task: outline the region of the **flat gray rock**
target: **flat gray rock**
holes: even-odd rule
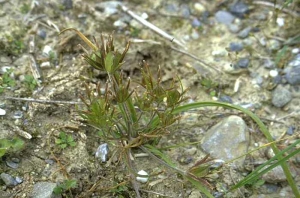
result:
[[[62,196],[58,195],[54,195],[53,192],[53,191],[57,184],[56,183],[46,182],[39,182],[35,184],[32,193],[32,197],[35,198],[59,198]]]
[[[292,95],[290,91],[284,87],[279,85],[279,86],[276,87],[272,94],[272,104],[277,107],[280,108],[284,106],[292,100]]]
[[[229,116],[217,124],[207,131],[202,141],[202,147],[205,152],[209,153],[211,157],[218,159],[223,159],[221,160],[228,161],[238,157],[246,153],[247,151],[249,135],[247,131],[247,126],[243,119],[237,116]],[[237,166],[241,167],[246,157],[242,157],[232,163]]]
[[[226,11],[221,10],[221,11],[216,12],[215,15],[216,20],[220,23],[227,25],[229,25],[234,21],[235,17],[230,13]]]

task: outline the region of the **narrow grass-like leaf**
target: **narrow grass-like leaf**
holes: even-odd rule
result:
[[[155,147],[148,144],[144,146],[149,150],[149,151],[155,155],[157,155],[158,156],[170,166],[174,168],[175,167],[177,166],[166,156],[168,155],[166,155],[160,151]]]
[[[67,28],[63,30],[58,34],[61,34],[65,32],[66,31],[71,31],[69,30],[74,31],[78,34],[78,35],[89,47],[93,49],[93,51],[94,51],[98,50],[97,46],[93,44],[90,40],[79,31],[77,29],[73,28]]]
[[[209,198],[214,198],[213,194],[212,196],[211,194],[207,189],[207,187],[205,186],[200,182],[190,177],[186,176],[184,177],[195,186],[199,191],[203,193]]]
[[[280,160],[276,161],[278,157],[279,156],[275,156],[270,159],[265,163],[259,166],[246,177],[235,185],[229,190],[233,190],[243,186],[247,184],[253,183],[255,181],[261,176],[265,173],[279,165],[283,162],[287,160],[297,154],[300,153],[300,149],[297,149],[284,157]],[[295,148],[296,145],[300,143],[300,140],[297,140],[297,141],[290,145],[286,148],[278,153],[277,155],[282,155],[287,152],[294,148]]]

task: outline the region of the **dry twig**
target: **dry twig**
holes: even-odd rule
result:
[[[186,48],[183,43],[176,39],[172,36],[162,30],[156,26],[139,16],[132,11],[127,8],[128,7],[122,6],[121,5],[122,10],[136,20],[145,26],[149,28],[155,32],[163,37],[164,37],[180,46],[184,48]]]

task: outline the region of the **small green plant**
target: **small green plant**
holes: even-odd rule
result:
[[[15,138],[9,139],[6,138],[0,139],[0,157],[4,156],[6,153],[10,152],[14,152],[18,151],[22,149],[24,145],[24,141],[17,137],[13,137]]]
[[[204,88],[207,93],[209,93],[210,96],[216,96],[217,94],[217,87],[219,86],[217,82],[214,82],[213,80],[206,78],[202,78],[200,82],[201,84]]]
[[[6,34],[5,36],[7,44],[5,45],[7,45],[5,51],[14,55],[18,55],[18,54],[22,53],[25,48],[25,47],[24,43],[22,39],[22,35],[10,35]]]
[[[67,135],[66,133],[62,131],[61,133],[60,131],[59,138],[57,138],[55,142],[60,148],[64,149],[68,147],[69,146],[73,147],[76,146],[76,143],[71,135]]]
[[[56,186],[53,191],[55,193],[53,194],[60,195],[67,192],[68,190],[69,192],[72,188],[76,188],[77,182],[76,180],[65,180],[64,182]]]
[[[49,60],[52,64],[56,59],[57,61],[57,56],[56,52],[51,50],[49,53]]]
[[[8,69],[2,76],[1,78],[0,76],[0,94],[3,93],[4,90],[15,86],[16,85],[16,81],[11,77],[12,72],[13,74],[13,69]]]
[[[28,13],[30,9],[30,5],[26,3],[23,3],[21,7],[20,6],[20,11],[23,15],[24,14]]]
[[[32,92],[37,86],[38,84],[34,77],[31,75],[25,75],[25,77],[24,82],[27,89]]]

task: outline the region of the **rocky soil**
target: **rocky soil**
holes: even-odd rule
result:
[[[224,0],[212,1],[206,0],[190,1],[138,1],[52,0],[48,1],[28,0],[0,0],[0,86],[5,88],[0,95],[0,138],[21,137],[26,145],[16,152],[9,152],[0,160],[1,179],[0,197],[32,197],[36,198],[59,197],[136,197],[123,164],[111,163],[102,163],[94,156],[98,146],[103,143],[94,129],[84,125],[76,111],[80,106],[79,96],[84,94],[83,82],[88,82],[92,87],[97,82],[105,82],[107,77],[87,66],[81,58],[83,42],[75,33],[69,32],[59,35],[60,31],[66,28],[76,28],[89,37],[100,38],[100,33],[109,34],[113,32],[117,46],[123,49],[127,40],[131,40],[131,46],[123,68],[125,74],[133,79],[139,79],[139,69],[143,60],[147,61],[154,72],[160,66],[163,72],[163,81],[166,85],[177,75],[181,78],[183,87],[189,89],[190,102],[216,100],[239,105],[257,114],[267,126],[274,139],[280,141],[280,148],[284,148],[299,138],[300,90],[300,1],[269,1]],[[259,182],[224,195],[225,191],[274,155],[269,147],[264,147],[246,156],[244,154],[268,143],[255,124],[246,116],[238,112],[215,108],[204,108],[183,113],[180,125],[175,125],[171,134],[161,140],[160,146],[171,147],[165,151],[176,164],[185,171],[208,153],[214,160],[211,165],[220,169],[207,174],[203,179],[210,184],[212,194],[216,197],[294,197],[281,168],[277,167],[263,176]],[[136,170],[144,170],[151,175],[149,181],[140,185],[142,197],[184,197],[195,198],[204,196],[194,187],[178,175],[158,164],[148,157],[135,158]],[[171,39],[159,35],[122,10],[119,6],[125,6],[139,16],[171,35]],[[77,145],[62,149],[55,143],[62,131],[73,138]],[[53,195],[53,189],[66,180],[76,180],[76,187],[59,195]],[[296,181],[300,184],[299,170],[300,156],[296,156],[288,161]],[[15,83],[5,82],[4,79],[9,79]],[[183,146],[173,148],[174,144]],[[32,97],[34,101],[25,100]]]

